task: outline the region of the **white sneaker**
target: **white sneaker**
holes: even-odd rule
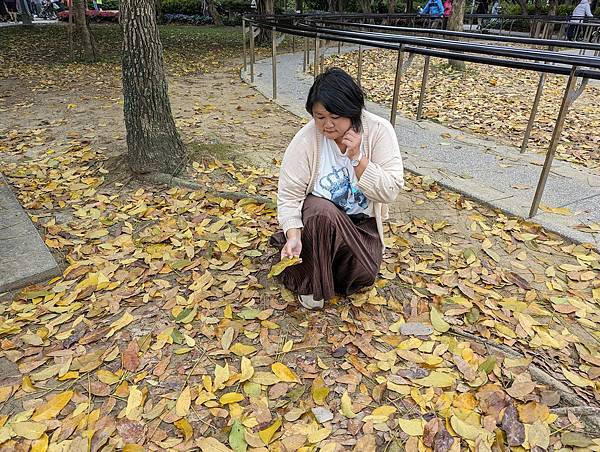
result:
[[[306,308],[309,309],[322,309],[324,305],[324,300],[315,300],[312,294],[308,294],[310,295],[298,295],[298,299],[301,305]]]

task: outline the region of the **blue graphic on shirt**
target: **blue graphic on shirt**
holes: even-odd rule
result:
[[[368,206],[368,201],[366,197],[359,188],[351,183],[348,167],[337,168],[339,169],[334,168],[333,171],[319,180],[319,184],[321,188],[329,192],[331,201],[343,209],[347,212],[353,210],[354,204],[365,210]]]

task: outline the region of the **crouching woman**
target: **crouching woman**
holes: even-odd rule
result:
[[[296,134],[284,154],[278,186],[278,219],[283,232],[275,242],[282,245],[281,257],[301,257],[302,263],[288,268],[279,276],[284,285],[298,295],[300,303],[308,309],[322,308],[324,301],[331,299],[335,294],[348,295],[374,283],[382,260],[383,246],[383,220],[387,219],[388,209],[387,204],[393,202],[403,186],[403,164],[395,131],[390,122],[364,109],[364,94],[350,75],[338,68],[332,68],[317,77],[309,92],[305,107],[313,119]]]

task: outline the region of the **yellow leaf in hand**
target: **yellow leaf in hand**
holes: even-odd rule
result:
[[[299,257],[295,257],[289,258],[286,257],[276,264],[272,266],[272,267],[268,275],[268,279],[272,277],[277,276],[283,272],[287,268],[294,265],[300,264],[303,261]]]

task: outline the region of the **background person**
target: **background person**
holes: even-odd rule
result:
[[[568,26],[567,33],[567,39],[570,41],[576,40],[579,32],[579,26],[572,24],[576,23],[580,23],[587,17],[593,17],[590,5],[592,0],[582,0],[575,8],[572,14],[570,19],[571,25]]]
[[[333,298],[335,294],[348,295],[374,283],[382,260],[383,244],[383,220],[387,219],[388,209],[387,204],[394,201],[404,184],[402,160],[395,130],[389,121],[364,110],[364,94],[352,77],[340,68],[332,68],[317,77],[309,92],[305,108],[314,118],[297,133],[285,151],[280,172],[278,191],[278,220],[283,231],[273,236],[272,243],[281,247],[281,258],[300,256],[303,263],[287,268],[279,277],[287,288],[298,294],[300,303],[310,309],[323,307],[324,301]]]

